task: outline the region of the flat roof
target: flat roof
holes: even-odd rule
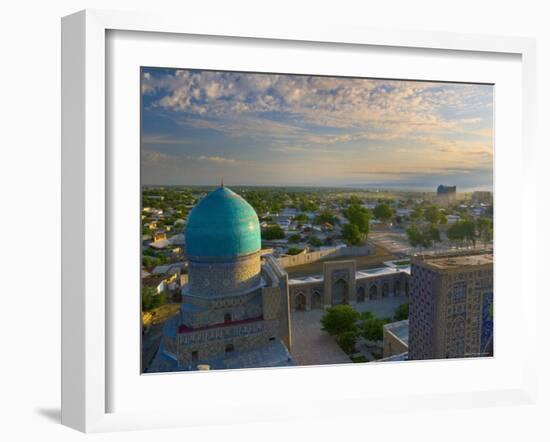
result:
[[[399,267],[395,268],[389,267],[384,267],[362,270],[356,271],[355,278],[358,279],[370,278],[385,275],[391,275],[395,274],[402,273],[410,274],[410,266],[405,267]],[[308,276],[289,279],[289,284],[301,284],[315,282],[320,282],[324,281],[324,275],[311,275],[313,276]]]
[[[396,337],[406,345],[408,346],[409,334],[409,323],[408,319],[392,323],[386,324],[384,326],[385,331],[389,332]]]
[[[425,261],[428,264],[440,269],[448,269],[469,266],[475,266],[493,264],[493,254],[480,254],[478,255],[448,256],[449,257],[435,258],[430,258]]]

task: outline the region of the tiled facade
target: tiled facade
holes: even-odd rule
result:
[[[288,289],[286,275],[278,266],[276,260],[265,256],[256,277],[257,284],[246,292],[246,286],[251,278],[247,277],[243,286],[238,282],[227,289],[238,292],[234,294],[220,290],[216,297],[211,290],[194,292],[194,286],[184,288],[180,315],[181,319],[175,339],[175,347],[178,366],[183,369],[190,369],[199,364],[207,364],[230,356],[234,353],[257,349],[267,345],[274,341],[283,341],[286,346],[290,348],[290,325],[288,305]],[[208,277],[211,281],[225,277],[226,269],[230,267],[224,262],[219,268],[213,263],[209,269],[209,274],[202,272],[200,278]],[[190,265],[190,281],[196,276]],[[254,257],[261,262],[259,254]]]
[[[484,254],[472,254],[472,255],[420,258],[413,259],[411,269],[412,288],[410,297],[409,328],[409,359],[453,358],[483,356],[489,355],[492,351],[488,350],[492,343],[493,321],[492,315],[493,293],[493,262],[492,255]]]
[[[189,284],[187,290],[190,293],[199,293],[203,297],[215,297],[221,294],[235,294],[245,292],[257,287],[260,282],[260,271],[261,267],[260,256],[260,252],[259,251],[246,255],[230,259],[189,257]]]

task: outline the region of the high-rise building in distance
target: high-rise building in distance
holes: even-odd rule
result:
[[[454,202],[456,198],[456,186],[448,186],[440,184],[437,188],[437,199],[439,203],[444,204],[448,204]]]

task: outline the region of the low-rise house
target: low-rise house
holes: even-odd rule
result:
[[[446,215],[447,223],[448,224],[453,224],[460,220],[460,216],[458,215]]]
[[[171,245],[171,242],[167,239],[165,231],[160,231],[155,233],[153,238],[153,242],[148,245],[151,247],[157,249],[162,249],[167,247]]]
[[[186,262],[178,262],[174,263],[156,266],[152,271],[152,275],[169,275],[177,273],[182,273],[187,266]]]
[[[170,237],[169,240],[171,244],[177,246],[181,246],[185,245],[185,235],[182,233],[181,233]]]

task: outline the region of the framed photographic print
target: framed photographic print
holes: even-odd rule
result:
[[[276,367],[367,362],[493,356],[493,254],[492,250],[493,104],[493,85],[285,74],[215,71],[145,67],[141,68],[142,282],[142,373],[216,369]]]
[[[533,309],[534,284],[516,264],[527,255],[528,231],[507,200],[528,201],[534,87],[533,42],[529,39],[334,28],[261,29],[233,24],[222,28],[197,21],[182,24],[169,18],[87,10],[63,19],[63,423],[83,431],[174,426],[332,415],[335,402],[341,415],[416,408],[446,408],[530,402],[534,378],[529,358],[517,359],[517,347],[532,351],[528,336],[534,330],[528,312]],[[510,177],[519,175],[524,183],[519,188]],[[526,335],[514,333],[519,320]],[[511,231],[522,239],[507,241]]]

